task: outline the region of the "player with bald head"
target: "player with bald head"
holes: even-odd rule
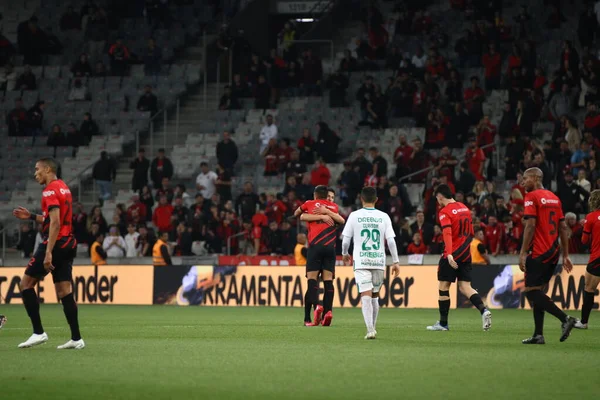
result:
[[[525,272],[525,287],[524,291],[533,309],[535,328],[533,336],[522,341],[523,344],[545,344],[543,333],[544,316],[547,312],[559,319],[562,324],[561,342],[565,341],[569,336],[577,320],[564,313],[543,291],[552,277],[561,254],[563,262],[562,266],[564,270],[570,273],[573,267],[568,251],[568,243],[569,229],[564,220],[561,202],[555,194],[542,186],[543,172],[538,168],[529,168],[523,175],[523,185],[527,193],[524,200],[525,211],[523,216],[526,220],[523,237],[523,242],[519,259],[519,264],[521,271]]]

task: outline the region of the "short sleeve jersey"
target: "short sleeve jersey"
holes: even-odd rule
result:
[[[586,216],[584,224],[583,233],[585,235],[590,235],[590,251],[589,264],[593,264],[595,266],[600,265],[600,211],[594,211]]]
[[[385,240],[396,236],[393,229],[389,215],[379,210],[372,208],[363,208],[351,213],[346,222],[343,232],[343,236],[352,238],[354,243],[353,251],[354,269],[376,269],[383,270],[386,266]]]
[[[537,189],[526,194],[524,201],[524,219],[536,218],[536,224],[531,250],[531,257],[544,263],[554,263],[558,262],[559,254],[559,223],[564,220],[561,202],[555,194],[545,189]]]
[[[452,254],[456,262],[471,263],[471,258],[470,245],[474,234],[471,215],[471,211],[462,203],[458,202],[454,202],[448,204],[439,211],[438,215],[439,221],[443,231],[446,229],[451,229],[452,237],[452,249],[445,249],[442,258],[447,258],[448,254]]]
[[[308,238],[309,246],[322,245],[335,247],[337,236],[337,230],[335,226],[330,226],[321,221],[312,221],[308,223]],[[301,209],[304,213],[313,214],[316,209],[325,206],[333,212],[338,214],[339,210],[337,204],[324,200],[321,199],[317,200],[310,200],[305,202],[301,207]]]
[[[42,234],[44,239],[48,239],[50,223],[49,211],[58,208],[60,215],[60,229],[58,235],[57,240],[66,237],[72,236],[72,195],[67,185],[61,180],[55,180],[51,182],[43,189],[42,194],[41,206],[44,220],[42,227]]]

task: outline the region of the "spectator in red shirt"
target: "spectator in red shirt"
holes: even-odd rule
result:
[[[414,145],[409,164],[410,170],[412,172],[417,172],[430,167],[432,160],[431,156],[423,147],[423,142],[418,138],[414,140],[413,145]],[[422,173],[414,176],[413,178],[413,182],[420,183],[424,182],[427,176],[427,171]]]
[[[277,145],[276,139],[272,138],[263,152],[262,155],[265,161],[264,176],[277,176],[279,173],[279,159],[280,151]]]
[[[508,63],[507,76],[510,77],[512,76],[512,70],[516,68],[520,68],[522,64],[521,53],[521,52],[517,44],[515,43],[512,47],[512,52],[509,56],[508,59]]]
[[[300,153],[299,156],[301,162],[305,164],[312,164],[314,161],[314,155],[316,147],[316,142],[312,137],[309,128],[304,128],[302,136],[299,140],[297,144],[298,149]]]
[[[426,143],[428,148],[439,148],[445,145],[445,141],[446,131],[445,129],[449,121],[447,117],[445,117],[441,109],[438,108],[437,110],[428,114],[428,119],[426,127]]]
[[[587,112],[585,116],[584,125],[586,130],[590,131],[597,136],[600,131],[600,113],[598,113],[597,105],[592,102],[588,102],[587,108]]]
[[[275,221],[278,225],[282,222],[288,209],[285,203],[281,199],[277,197],[272,193],[267,195],[267,202],[266,207],[265,214],[268,220]]]
[[[441,229],[440,225],[435,225],[434,228],[434,235],[431,244],[429,245],[428,254],[442,254],[444,247],[443,235]]]
[[[510,218],[505,224],[505,238],[506,236],[505,250],[506,254],[517,254],[521,247],[522,240],[523,228],[521,224],[515,224]]]
[[[458,163],[457,159],[452,155],[448,146],[444,146],[441,150],[435,169],[440,177],[445,176],[450,184],[451,183],[454,182],[455,176],[455,168]]]
[[[567,225],[571,231],[569,238],[569,254],[578,254],[583,253],[583,245],[582,241],[583,227],[580,222],[578,223],[576,214],[569,212],[565,214],[565,221]]]
[[[291,155],[294,151],[292,147],[290,147],[290,140],[286,138],[280,139],[279,145],[278,160],[278,164],[280,171],[285,172],[285,168],[287,167],[287,163],[291,160]]]
[[[147,211],[146,205],[140,201],[139,195],[135,194],[132,197],[133,204],[127,208],[127,219],[128,223],[133,222],[133,216],[134,210],[142,221],[146,219]]]
[[[469,166],[470,171],[474,174],[476,179],[479,181],[484,181],[485,179],[484,169],[486,157],[482,149],[478,146],[475,138],[471,138],[468,149],[466,151],[465,158]]]
[[[485,239],[487,247],[490,252],[492,256],[496,257],[498,255],[502,253],[503,249],[504,241],[505,227],[503,223],[499,223],[496,216],[492,214],[493,215],[488,215],[488,223],[485,228]]]
[[[502,63],[500,54],[496,52],[495,46],[492,42],[489,46],[489,52],[483,55],[482,60],[485,70],[485,88],[487,91],[496,90],[500,88],[501,71]]]
[[[322,160],[317,160],[314,165],[314,167],[311,173],[311,184],[314,186],[323,185],[328,186],[331,177],[331,173],[325,164]]]
[[[483,90],[479,85],[479,78],[475,76],[471,77],[471,87],[465,89],[463,95],[466,108],[470,117],[472,125],[474,125],[478,123],[483,115],[483,111],[482,106],[485,94]]]
[[[172,232],[173,228],[172,221],[173,223],[173,219],[172,219],[174,207],[167,202],[167,197],[163,195],[160,198],[159,203],[154,212],[152,221],[159,231],[164,232]]]
[[[396,178],[399,178],[407,174],[408,174],[408,165],[410,161],[413,152],[413,148],[408,144],[406,135],[399,135],[399,145],[396,149],[394,155],[394,160],[397,166],[396,171]]]
[[[413,238],[412,243],[409,244],[407,248],[407,254],[411,255],[412,254],[426,254],[427,250],[427,246],[422,242],[420,233],[416,232],[413,236]]]
[[[496,126],[492,124],[488,116],[484,116],[480,121],[476,129],[477,135],[477,143],[478,147],[486,146],[494,143],[495,136],[497,131]],[[484,154],[489,158],[496,148],[494,146],[490,146],[483,149]]]

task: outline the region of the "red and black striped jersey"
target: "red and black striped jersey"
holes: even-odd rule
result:
[[[600,211],[595,211],[588,214],[585,219],[583,230],[584,240],[586,235],[588,235],[588,240],[585,242],[589,244],[590,250],[590,255],[588,264],[590,264],[592,268],[600,268]]]
[[[44,220],[42,227],[42,234],[45,240],[48,238],[50,222],[49,212],[53,209],[59,208],[60,216],[60,229],[56,240],[66,237],[72,236],[72,198],[71,193],[67,185],[61,180],[55,180],[51,182],[43,189],[42,194],[41,206]]]
[[[557,263],[559,258],[559,223],[564,220],[561,202],[553,192],[545,189],[537,189],[526,194],[524,201],[524,219],[536,218],[536,225],[531,247],[531,258],[538,259],[543,263]]]
[[[447,229],[451,229],[452,237],[452,249],[444,249],[443,258],[447,257],[449,253],[453,256],[455,261],[464,263],[471,262],[470,244],[474,235],[471,212],[463,203],[457,202],[453,202],[448,204],[440,210],[438,214],[440,223],[442,230]]]
[[[308,238],[309,246],[320,245],[331,246],[335,247],[337,235],[337,230],[336,226],[331,226],[321,221],[308,222]],[[322,206],[326,207],[335,213],[339,212],[337,204],[324,200],[308,200],[301,207],[302,211],[309,214],[313,214],[315,209],[319,208]]]

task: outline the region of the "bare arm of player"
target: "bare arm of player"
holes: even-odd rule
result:
[[[569,245],[569,234],[571,233],[571,229],[567,226],[564,220],[561,220],[559,226],[559,230],[562,253],[563,264],[562,265],[564,270],[568,273],[572,272],[573,266],[572,261],[570,260],[568,251]]]
[[[54,266],[52,264],[52,253],[57,240],[60,228],[60,209],[56,207],[49,210],[48,214],[50,219],[48,240],[44,262],[44,268],[51,271],[54,270]]]
[[[294,213],[294,217],[296,217],[296,218],[302,215],[303,213],[302,209],[300,208],[302,207],[298,207],[295,211]]]
[[[351,257],[348,252],[351,244],[352,237],[344,235],[342,241],[342,251],[343,261],[344,265],[348,266],[352,266],[352,261]]]
[[[388,237],[386,240],[390,254],[392,258],[393,263],[392,268],[392,273],[394,277],[400,276],[399,275],[400,271],[399,264],[399,258],[396,244],[395,237]]]
[[[521,271],[525,272],[526,268],[526,260],[533,238],[535,230],[536,222],[536,218],[528,218],[525,223],[524,231],[523,236],[523,241],[520,253],[519,260],[519,266]]]
[[[320,207],[315,209],[313,213],[323,215],[327,215],[330,217],[338,224],[342,225],[345,223],[345,219],[338,214],[323,206]]]
[[[13,216],[21,220],[24,220],[31,219],[32,213],[27,209],[23,207],[19,207],[13,210]],[[35,215],[35,222],[40,224],[43,223],[43,216],[41,215]]]
[[[331,226],[335,225],[333,218],[327,215],[320,215],[303,213],[300,217],[301,221],[312,222],[316,222],[320,221],[324,222],[328,225]]]

